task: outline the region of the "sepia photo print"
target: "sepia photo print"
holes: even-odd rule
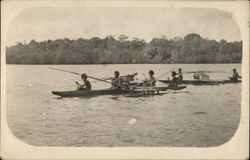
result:
[[[2,44],[1,91],[2,115],[7,118],[2,120],[2,126],[10,131],[3,129],[1,134],[12,138],[3,138],[1,146],[7,158],[11,157],[18,158],[8,152],[8,141],[16,139],[17,143],[16,148],[21,145],[51,149],[59,147],[63,147],[66,151],[74,146],[75,150],[83,148],[92,149],[97,147],[112,149],[121,147],[125,150],[135,148],[146,149],[174,148],[197,149],[215,149],[231,143],[243,143],[233,139],[238,130],[244,140],[247,132],[245,128],[247,124],[240,121],[248,116],[247,100],[249,96],[247,79],[249,78],[247,71],[249,67],[249,55],[244,46],[249,44],[244,31],[248,3],[232,1],[228,2],[207,2],[207,8],[203,3],[182,1],[172,2],[168,1],[155,3],[147,0],[144,5],[137,1],[122,1],[118,2],[108,1],[99,2],[81,1],[70,1],[39,3],[35,1],[23,1],[23,3],[14,1],[2,3],[3,13],[2,17],[3,27]],[[242,149],[237,156],[242,157],[247,157],[247,145],[241,145]],[[222,157],[215,154],[211,158],[223,158],[229,157],[224,150]],[[205,152],[195,157],[201,159]],[[172,158],[184,158],[175,154]],[[238,15],[241,8],[242,16]],[[39,157],[42,159],[50,154]],[[224,8],[218,9],[224,3]],[[11,13],[11,8],[17,11]],[[148,158],[137,156],[133,158]]]

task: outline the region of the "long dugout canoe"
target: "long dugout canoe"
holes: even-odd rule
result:
[[[52,91],[52,94],[57,95],[63,97],[87,97],[103,95],[111,95],[128,94],[133,94],[141,92],[139,91],[126,90],[114,89],[105,89],[101,90],[93,90],[89,91],[85,90],[67,91]]]
[[[156,94],[154,95],[161,94],[157,91],[175,90],[180,90],[186,88],[186,86],[178,86],[176,87],[150,87],[142,87],[136,88],[132,90],[128,89],[112,89],[94,90],[89,91],[85,90],[67,91],[52,91],[52,94],[57,95],[63,97],[90,97],[102,95],[127,95],[146,94]]]

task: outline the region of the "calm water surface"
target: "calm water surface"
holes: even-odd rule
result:
[[[89,98],[59,98],[50,92],[54,90],[76,90],[75,81],[81,81],[79,77],[75,75],[58,71],[51,70],[45,65],[7,65],[7,118],[9,127],[15,136],[21,140],[32,145],[45,146],[102,146],[106,147],[127,146],[190,146],[203,147],[220,145],[226,142],[233,136],[237,129],[240,117],[240,112],[241,84],[229,84],[210,86],[197,86],[189,85],[186,89],[174,92],[169,90],[166,94],[160,96],[144,97],[126,97],[122,95],[116,96],[107,95]],[[233,68],[235,68],[240,72],[241,64],[194,64],[176,65],[160,64],[158,65],[132,64],[130,65],[53,65],[53,67],[70,70],[98,77],[108,77],[112,76],[115,70],[119,70],[122,75],[137,72],[139,72],[138,79],[144,79],[143,73],[147,73],[149,69],[154,69],[156,77],[174,68],[182,67],[184,71],[195,71],[199,70],[216,71],[224,71],[210,74],[210,79],[227,79],[231,74]],[[110,88],[109,84],[99,82],[92,84],[93,89],[99,89]],[[191,79],[192,75],[184,74],[184,79]],[[131,119],[135,119],[137,121],[131,124]],[[167,79],[167,75],[161,79]],[[164,84],[157,82],[159,86]]]

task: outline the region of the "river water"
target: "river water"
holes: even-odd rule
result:
[[[19,139],[29,144],[39,146],[85,146],[116,147],[139,146],[146,147],[157,146],[162,147],[166,146],[171,147],[175,146],[184,147],[208,147],[221,145],[229,141],[238,128],[240,116],[241,83],[237,84],[229,84],[209,86],[198,86],[188,85],[186,89],[177,91],[166,91],[168,93],[160,96],[144,97],[126,97],[122,95],[116,96],[108,95],[89,98],[59,98],[51,93],[51,91],[76,90],[75,81],[81,82],[80,77],[75,75],[49,69],[48,67],[53,67],[88,74],[95,77],[108,77],[112,76],[115,70],[119,70],[122,75],[138,72],[137,79],[144,79],[143,73],[147,75],[148,70],[153,69],[156,77],[167,72],[173,68],[177,70],[180,66],[184,71],[219,71],[209,75],[211,79],[225,79],[232,74],[232,69],[235,68],[240,72],[241,64],[141,64],[125,64],[123,65],[7,65],[7,86],[6,97],[7,117],[8,125],[13,134]],[[94,82],[90,79],[92,83],[92,89],[100,89],[109,88],[111,85],[101,82]],[[184,79],[191,79],[193,74],[184,74]],[[161,78],[166,80],[169,75]],[[164,85],[157,81],[158,86]]]

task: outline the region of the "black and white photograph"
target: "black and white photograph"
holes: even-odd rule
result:
[[[234,137],[240,124],[242,113],[243,96],[243,82],[244,78],[248,79],[249,75],[243,74],[244,66],[243,50],[244,40],[241,28],[234,13],[228,12],[211,7],[170,7],[150,6],[102,5],[73,5],[36,5],[32,7],[27,7],[16,14],[4,28],[5,32],[2,46],[5,52],[1,52],[2,62],[1,68],[5,69],[1,74],[5,80],[1,85],[5,89],[4,94],[6,123],[12,135],[21,142],[36,147],[106,147],[110,148],[123,147],[167,147],[208,148],[219,147],[227,143]]]

